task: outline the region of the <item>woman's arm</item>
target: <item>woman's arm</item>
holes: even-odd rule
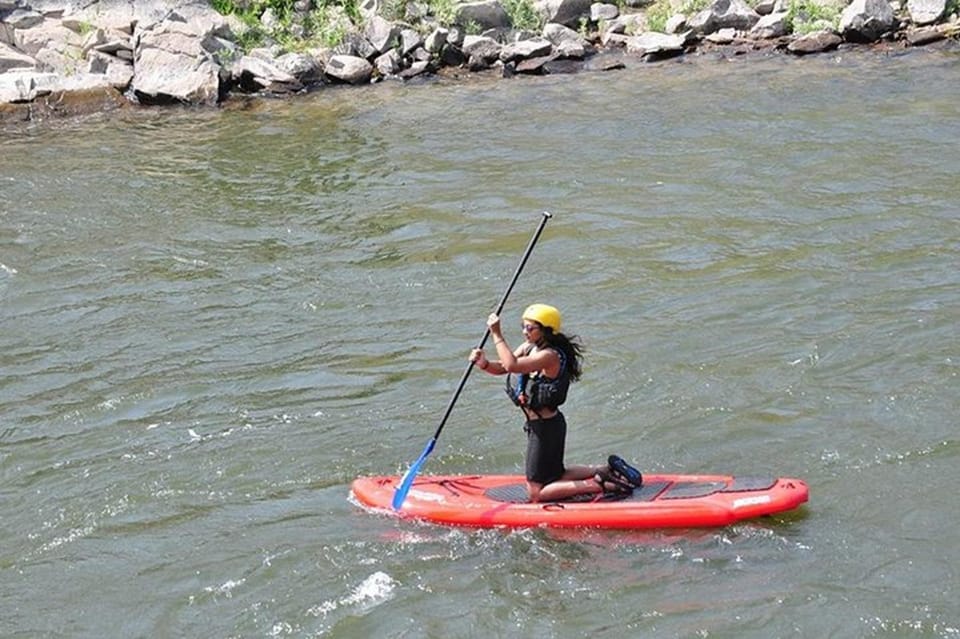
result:
[[[481,349],[472,349],[469,359],[478,368],[491,375],[503,375],[507,373],[531,373],[537,371],[559,367],[559,359],[556,353],[550,349],[536,352],[529,355],[523,355],[522,347],[518,348],[516,352],[510,352],[508,347],[504,346],[502,349],[498,348],[498,352],[503,349],[510,357],[512,361],[496,360],[489,360]]]

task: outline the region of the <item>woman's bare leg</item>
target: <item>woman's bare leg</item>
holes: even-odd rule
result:
[[[595,467],[591,466],[572,466],[567,468],[564,474],[559,480],[546,485],[531,482],[527,483],[530,502],[556,501],[584,494],[597,494],[603,492],[603,487],[593,478],[597,473],[606,469],[606,466]]]

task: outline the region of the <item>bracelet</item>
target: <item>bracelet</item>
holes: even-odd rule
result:
[[[501,338],[502,339],[494,339],[494,344],[497,345],[502,344],[500,343],[505,343],[505,340]]]

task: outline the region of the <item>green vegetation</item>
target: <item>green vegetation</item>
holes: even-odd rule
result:
[[[245,51],[269,43],[275,43],[287,51],[303,50],[312,46],[334,46],[342,41],[351,24],[359,22],[360,15],[356,0],[320,1],[315,8],[305,15],[299,16],[294,12],[294,0],[256,0],[249,2],[230,0],[212,0],[212,6],[223,15],[236,15],[245,26],[245,30],[238,34],[238,43]],[[260,18],[269,10],[275,19],[270,27],[264,25]]]
[[[823,22],[829,23],[835,29],[839,26],[840,12],[836,7],[820,5],[811,0],[791,0],[788,10],[786,19],[789,33],[805,34],[820,29]]]
[[[647,15],[648,27],[652,31],[664,33],[666,29],[666,23],[673,14],[669,1],[660,0],[648,9]]]
[[[541,30],[543,26],[543,19],[539,12],[535,9],[531,0],[502,0],[502,4],[509,17],[514,28],[535,31]]]
[[[673,15],[682,14],[689,17],[701,11],[710,5],[710,0],[685,0],[678,7],[674,0],[657,0],[647,11],[647,24],[650,31],[665,32],[666,23]]]
[[[349,31],[362,23],[358,0],[319,0],[315,2],[315,8],[305,15],[295,13],[294,0],[211,0],[213,7],[223,15],[234,15],[243,23],[245,30],[237,35],[239,46],[246,51],[256,47],[274,43],[287,51],[296,51],[318,46],[335,46],[341,42]],[[539,30],[543,24],[542,18],[533,5],[532,0],[501,0],[513,26],[518,29]],[[457,0],[427,0],[428,10],[440,24],[449,26],[456,20]],[[402,20],[406,9],[405,0],[383,0],[382,16],[390,20]],[[477,33],[481,30],[477,24],[462,25],[468,33]],[[269,10],[273,17],[270,27],[265,26],[261,18]]]
[[[450,25],[456,18],[456,12],[457,4],[456,0],[433,0],[428,3],[431,12],[441,24]]]

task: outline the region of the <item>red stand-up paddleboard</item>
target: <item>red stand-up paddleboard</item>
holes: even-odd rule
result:
[[[524,478],[518,475],[424,476],[414,480],[399,511],[390,508],[401,477],[396,476],[360,477],[352,483],[352,493],[360,505],[402,516],[442,524],[484,527],[591,527],[620,529],[721,527],[743,520],[795,509],[808,500],[808,486],[800,479],[747,476],[739,477],[715,475],[645,475],[642,486],[626,497],[591,497],[559,502],[528,503]]]

